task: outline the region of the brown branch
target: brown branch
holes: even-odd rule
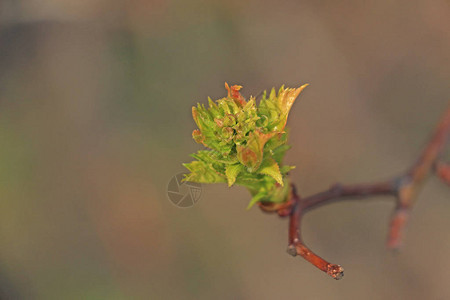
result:
[[[289,244],[287,252],[293,256],[299,255],[301,256],[318,268],[334,278],[339,279],[343,277],[343,269],[341,266],[334,264],[328,262],[310,250],[303,242],[300,227],[301,222],[303,214],[305,210],[304,203],[297,194],[294,186],[292,184],[291,195],[291,199],[294,199],[295,203],[293,210],[290,216],[289,229]]]
[[[344,185],[336,184],[327,190],[304,198],[299,197],[293,184],[288,202],[275,204],[265,202],[258,204],[262,210],[268,212],[276,212],[281,216],[289,216],[289,243],[287,252],[293,256],[300,255],[321,270],[336,279],[343,278],[343,267],[330,263],[313,253],[304,243],[301,236],[301,223],[302,217],[306,212],[323,205],[344,200],[365,198],[369,196],[384,195],[392,195],[396,201],[394,212],[391,218],[387,247],[395,249],[399,247],[401,243],[403,230],[409,215],[409,211],[424,181],[428,177],[443,151],[450,134],[450,105],[441,120],[438,124],[429,142],[418,159],[408,171],[390,180],[369,184]]]
[[[436,170],[435,170],[438,177],[444,182],[449,185],[450,185],[450,163],[440,162],[439,161],[436,165]]]

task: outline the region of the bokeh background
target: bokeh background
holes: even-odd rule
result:
[[[200,200],[193,208],[179,209],[167,200],[166,187],[171,177],[184,170],[180,163],[191,161],[189,154],[201,148],[190,137],[195,125],[190,116],[192,104],[225,95],[224,82],[243,85],[246,97],[283,84],[293,87],[310,83],[292,109],[289,122],[292,147],[286,161],[298,167],[292,174],[302,196],[319,191],[337,181],[351,183],[383,179],[406,169],[416,157],[450,98],[450,2],[446,0],[355,1],[149,0],[1,0],[0,9],[0,299],[450,299],[450,189],[433,177],[427,182],[412,213],[403,250],[399,254],[386,251],[384,244],[393,203],[387,198],[332,204],[307,214],[302,231],[308,245],[328,260],[345,266],[345,279],[336,282],[303,260],[286,255],[287,221],[254,209],[245,211],[249,196],[243,188],[206,184]]]

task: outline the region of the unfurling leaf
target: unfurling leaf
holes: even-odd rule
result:
[[[187,181],[203,183],[216,183],[225,182],[225,176],[216,171],[213,167],[212,164],[208,164],[202,161],[194,161],[190,163],[184,164],[183,165],[192,172],[188,174],[183,179],[183,181]]]
[[[308,85],[309,84],[304,84],[306,85],[302,85],[300,88],[294,89],[289,88],[287,89],[280,89],[280,91],[278,97],[278,103],[277,103],[280,110],[280,118],[278,123],[276,123],[273,129],[278,131],[282,131],[285,127],[290,110],[294,102],[303,89],[307,87]]]
[[[282,175],[280,171],[280,169],[277,163],[273,158],[269,157],[265,159],[261,165],[260,170],[259,168],[258,173],[268,175],[275,179],[278,184],[283,185],[283,180]]]
[[[246,102],[244,98],[240,93],[239,90],[243,89],[242,88],[242,86],[236,85],[229,87],[229,86],[225,81],[225,87],[228,91],[228,97],[231,98],[236,101],[242,106],[243,106],[247,103]]]
[[[228,184],[230,187],[234,184],[238,175],[244,168],[244,166],[240,164],[235,164],[233,165],[227,165],[225,173],[227,178]]]
[[[240,162],[244,165],[248,167],[249,172],[253,172],[257,170],[262,162],[263,156],[263,150],[264,146],[269,139],[275,134],[271,133],[265,134],[258,131],[254,132],[250,132],[248,140],[246,146],[237,145],[237,155]]]

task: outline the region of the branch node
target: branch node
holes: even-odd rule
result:
[[[286,252],[287,250],[287,253],[294,257],[297,256],[297,251],[295,246],[291,244],[291,245],[288,246]]]

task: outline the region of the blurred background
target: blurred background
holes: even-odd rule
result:
[[[287,244],[287,221],[257,210],[244,210],[250,198],[244,188],[205,184],[198,204],[185,210],[168,201],[166,189],[171,177],[185,170],[180,163],[191,161],[189,154],[201,148],[190,138],[194,125],[190,109],[195,103],[225,96],[224,82],[243,85],[245,97],[282,84],[292,87],[310,83],[292,109],[289,122],[292,147],[285,160],[298,168],[291,173],[302,196],[317,192],[336,182],[353,183],[384,179],[405,170],[415,160],[450,98],[450,2],[446,0],[361,1],[145,0],[0,0],[0,299],[450,299],[450,189],[434,177],[423,188],[409,222],[404,247],[398,254],[387,251],[384,244],[393,202],[386,198],[329,205],[306,215],[303,225],[304,239],[322,257],[342,265],[346,271],[344,279],[336,282],[300,258],[293,258],[285,252]]]

